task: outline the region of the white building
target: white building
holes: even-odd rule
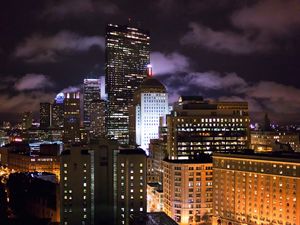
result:
[[[149,147],[150,139],[157,139],[159,135],[159,126],[165,121],[165,117],[169,112],[168,99],[168,95],[164,86],[156,79],[152,77],[148,77],[141,85],[139,89],[135,93],[134,98],[134,102],[132,112],[132,116],[133,116],[131,124],[132,133],[131,134],[133,139],[134,140],[130,139],[142,148],[147,151]]]

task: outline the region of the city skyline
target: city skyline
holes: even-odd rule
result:
[[[51,0],[36,4],[32,2],[18,3],[21,10],[15,10],[14,1],[5,3],[1,10],[1,19],[3,23],[0,32],[4,34],[0,39],[0,75],[2,82],[0,89],[0,115],[2,120],[16,120],[16,114],[31,109],[38,113],[40,102],[48,102],[54,98],[57,93],[70,86],[78,87],[82,80],[91,74],[95,76],[104,75],[104,43],[105,27],[108,23],[125,24],[144,28],[151,31],[151,62],[155,76],[165,85],[169,93],[171,102],[175,101],[179,95],[203,95],[204,98],[222,100],[245,100],[249,102],[250,115],[255,121],[262,120],[265,111],[269,114],[272,121],[288,123],[292,121],[299,124],[299,104],[300,84],[298,76],[299,68],[297,61],[299,57],[299,31],[300,17],[298,11],[300,4],[297,0],[282,1],[278,0],[272,1],[266,0],[257,2],[249,1],[221,1],[192,1],[185,3],[164,0],[148,6],[142,1],[133,7],[117,1],[98,1],[72,2],[75,7],[70,7],[71,3],[67,0],[55,3]],[[8,19],[10,15],[15,15],[14,20]],[[79,21],[77,15],[82,15]],[[276,14],[283,16],[272,17]]]

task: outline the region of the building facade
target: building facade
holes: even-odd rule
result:
[[[150,140],[153,139],[157,139],[159,136],[159,127],[162,121],[165,121],[165,117],[169,112],[168,99],[168,95],[164,86],[156,79],[152,77],[148,77],[141,85],[134,94],[133,109],[133,124],[130,126],[133,131],[135,138],[135,143],[148,152]]]
[[[167,140],[167,149],[169,157],[176,159],[193,157],[201,153],[211,153],[215,151],[226,152],[233,152],[248,148],[250,143],[249,123],[248,104],[247,102],[211,102],[203,100],[203,98],[198,96],[184,96],[179,98],[179,100],[174,106],[174,108],[171,114],[167,116],[167,129],[168,133]]]
[[[146,177],[147,161],[145,152],[141,149],[126,149],[120,151],[117,157],[117,214],[116,216],[117,224],[121,224],[128,225],[130,217],[144,213],[147,211],[147,184]]]
[[[51,125],[52,111],[52,107],[50,103],[46,102],[42,103],[40,103],[40,128],[49,128]]]
[[[253,151],[243,153],[233,153],[235,154],[216,153],[213,157],[214,188],[213,195],[213,225],[229,225],[260,224],[264,225],[275,224],[295,225],[300,224],[300,178],[300,165],[299,154],[294,153],[258,154],[253,153]]]
[[[258,152],[266,152],[275,150],[276,146],[276,143],[281,144],[288,144],[294,152],[295,151],[300,152],[300,144],[299,135],[298,133],[286,132],[266,131],[251,131],[251,148]]]
[[[210,156],[206,155],[202,155],[200,159],[186,160],[164,160],[164,167],[163,189],[164,201],[164,212],[181,225],[185,225],[189,224],[196,225],[205,223],[209,223],[212,215],[212,200],[213,187],[212,160]]]
[[[133,93],[139,86],[147,76],[147,66],[150,61],[150,39],[149,32],[144,30],[128,26],[124,26],[109,24],[106,29],[106,49],[105,53],[106,67],[106,89],[108,97],[108,134],[119,141],[122,144],[129,144],[129,114],[128,110],[133,100]]]
[[[100,92],[101,94],[100,87],[100,79],[84,79],[83,86],[83,122],[85,127],[88,128],[90,127],[91,119],[90,121],[91,107],[91,102],[95,100],[100,100]]]
[[[89,128],[90,137],[93,138],[103,137],[106,136],[107,132],[107,128],[106,124],[107,118],[107,102],[104,100],[102,100],[98,99],[100,100],[95,100],[90,103],[90,130]]]
[[[72,93],[67,93],[65,94],[64,105],[64,130],[63,141],[66,143],[73,143],[80,142],[80,96],[79,92],[74,92]]]
[[[53,104],[52,105],[52,127],[55,128],[63,128],[64,124],[64,98],[65,98],[63,93],[59,93],[56,97]]]

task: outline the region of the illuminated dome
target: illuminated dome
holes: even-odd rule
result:
[[[63,103],[64,99],[65,98],[64,93],[58,93],[55,98],[56,103]]]

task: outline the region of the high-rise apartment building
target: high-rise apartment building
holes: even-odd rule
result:
[[[210,156],[202,154],[198,159],[178,160],[170,160],[166,159],[163,163],[164,167],[163,188],[164,204],[164,212],[181,225],[197,225],[209,222],[212,214],[213,175],[212,172],[212,160]]]
[[[232,152],[248,148],[250,143],[248,104],[247,102],[211,102],[203,100],[203,98],[198,96],[184,96],[179,98],[179,100],[174,106],[174,108],[171,114],[167,116],[167,126],[168,130],[167,143],[167,150],[170,158],[178,159],[183,158],[193,157],[201,153],[211,153],[216,151],[223,152]]]
[[[90,106],[92,101],[96,100],[100,100],[100,80],[98,79],[84,79],[83,86],[83,122],[85,127],[88,128],[90,127],[90,122],[91,124],[90,117]]]
[[[64,98],[65,98],[63,93],[59,93],[56,97],[53,104],[52,105],[52,127],[55,128],[63,128],[64,124]]]
[[[51,125],[51,119],[52,115],[51,117],[52,108],[51,104],[47,102],[43,102],[45,103],[40,103],[40,128],[49,128]]]
[[[106,125],[107,117],[106,119],[107,113],[107,102],[104,100],[99,100],[93,100],[90,104],[90,127],[89,131],[90,133],[90,137],[93,138],[104,137],[107,133],[107,129]]]
[[[117,143],[103,139],[99,139],[98,142],[93,142],[89,145],[85,147],[77,146],[63,152],[61,158],[61,224],[68,225],[92,225],[108,225],[113,224],[114,216],[114,184],[113,186],[114,178],[114,152],[117,148]]]
[[[80,97],[79,92],[74,92],[72,93],[67,93],[65,94],[64,105],[64,132],[63,139],[65,143],[73,143],[80,142]]]
[[[130,117],[130,134],[135,137],[134,144],[140,145],[140,147],[148,152],[150,140],[153,139],[157,139],[159,136],[159,127],[161,123],[164,119],[166,115],[169,111],[168,100],[168,95],[165,88],[163,84],[156,79],[149,76],[140,86],[134,94],[134,98],[132,110],[132,114],[133,118]]]
[[[109,24],[106,29],[106,49],[105,53],[106,67],[106,89],[108,96],[108,134],[118,140],[122,144],[129,144],[129,113],[128,111],[129,107],[132,103],[134,90],[135,91],[147,76],[147,66],[150,61],[150,39],[149,32],[141,29],[128,26],[124,26]]]
[[[229,154],[223,153],[217,153],[213,155],[213,182],[214,186],[213,195],[213,225],[228,225],[261,224],[265,225],[274,224],[296,225],[300,224],[300,166],[299,153],[255,153],[249,150],[242,153],[233,153]]]
[[[147,211],[147,184],[146,177],[147,161],[145,152],[141,149],[125,149],[120,151],[117,157],[117,213],[116,217],[117,221],[117,224],[121,224],[128,225],[130,217],[144,213]]]

